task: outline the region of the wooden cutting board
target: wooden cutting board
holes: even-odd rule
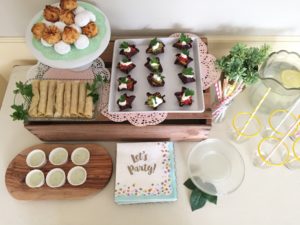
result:
[[[112,174],[112,161],[111,157],[106,150],[102,146],[95,144],[40,144],[38,145],[32,146],[24,150],[15,157],[8,166],[5,177],[6,186],[10,194],[15,198],[21,200],[57,199],[78,199],[98,192],[104,188],[109,181]],[[46,176],[49,171],[54,168],[61,168],[65,171],[66,175],[71,168],[75,166],[70,159],[72,151],[78,147],[84,147],[90,150],[90,159],[89,163],[83,166],[87,172],[87,180],[83,185],[77,186],[72,186],[66,181],[65,185],[59,188],[51,188],[46,185],[46,182],[41,188],[30,188],[26,185],[25,180],[26,174],[33,169],[26,165],[26,157],[28,153],[35,149],[42,149],[48,158],[50,151],[57,147],[65,147],[69,153],[69,159],[66,164],[59,166],[54,166],[49,162],[43,167],[41,169]]]

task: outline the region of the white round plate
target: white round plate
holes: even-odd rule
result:
[[[189,174],[194,184],[201,190],[209,194],[214,195],[221,195],[230,193],[236,190],[240,186],[242,182],[244,177],[245,169],[244,162],[240,154],[236,148],[231,144],[227,142],[221,140],[215,139],[208,139],[199,143],[193,148],[189,154],[188,161],[188,168]]]

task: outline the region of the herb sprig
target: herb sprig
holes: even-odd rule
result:
[[[127,57],[123,57],[122,62],[125,63],[132,61]]]
[[[193,68],[191,67],[187,67],[189,68],[184,68],[182,72],[183,74],[188,75],[194,75]]]
[[[192,39],[183,33],[181,33],[179,39],[180,42],[184,42],[189,43],[193,40]]]
[[[31,100],[31,99],[33,96],[32,89],[32,85],[30,84],[26,84],[20,81],[21,82],[16,82],[16,87],[18,88],[13,91],[14,94],[18,94],[20,93],[25,99],[26,100]]]
[[[157,44],[159,41],[156,36],[155,38],[150,41],[150,45],[151,47]]]
[[[181,53],[187,56],[189,56],[189,51],[185,49],[184,50],[183,49]]]
[[[186,96],[193,96],[194,94],[194,90],[190,89],[186,88],[188,89],[185,89],[184,94]]]
[[[21,82],[16,82],[16,89],[12,92],[15,94],[14,103],[11,107],[14,111],[13,112],[10,116],[12,117],[13,121],[18,120],[22,120],[26,121],[28,117],[27,107],[31,100],[33,96],[32,90],[32,86],[31,84],[27,84],[20,81]],[[16,97],[19,93],[23,98],[25,103],[18,105],[15,102]]]
[[[121,43],[119,47],[122,49],[127,49],[129,47],[129,43],[124,41],[124,42]]]
[[[93,100],[94,105],[98,100],[99,98],[99,91],[98,91],[101,84],[103,83],[107,83],[108,81],[106,77],[104,79],[101,75],[97,74],[94,79],[92,83],[87,83],[86,86],[87,90],[89,90],[89,92],[88,96],[91,96]]]
[[[124,93],[123,96],[122,94],[119,98],[119,101],[122,102],[126,101],[126,97]]]
[[[129,80],[127,77],[120,77],[119,80],[121,84],[127,84]]]
[[[126,85],[129,81],[130,80],[126,77],[120,77],[119,80],[120,83],[125,83]]]
[[[159,59],[156,57],[151,57],[150,60],[150,64],[159,64]]]
[[[248,47],[246,44],[238,43],[231,49],[229,54],[220,58],[216,60],[216,67],[224,72],[225,76],[229,78],[230,81],[234,81],[238,79],[242,79],[245,85],[250,85],[256,82],[259,76],[258,70],[258,66],[265,60],[268,54],[270,47],[265,44],[261,48],[253,47]]]

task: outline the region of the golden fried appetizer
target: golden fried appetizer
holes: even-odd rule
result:
[[[40,40],[41,39],[45,29],[46,29],[46,25],[44,23],[40,22],[39,22],[35,24],[34,24],[31,30],[31,31],[36,39]]]
[[[77,0],[61,0],[60,3],[60,7],[65,10],[75,10],[73,9],[77,8]]]
[[[62,40],[66,43],[70,44],[74,44],[79,37],[80,33],[74,28],[69,26],[66,26],[64,29],[64,30],[62,34]]]
[[[59,21],[60,9],[57,7],[52,6],[50,5],[46,5],[46,7],[45,7],[43,15],[46,20],[51,22],[55,22]]]
[[[91,38],[97,35],[98,31],[97,25],[93,22],[89,22],[86,26],[82,27],[82,33],[86,35],[87,37]]]
[[[66,10],[62,10],[60,14],[60,21],[64,22],[65,24],[70,25],[75,23],[75,16],[73,12],[71,11]]]
[[[50,44],[54,44],[60,41],[61,39],[61,34],[59,30],[56,26],[52,25],[53,26],[46,27],[46,28],[42,36],[42,37],[46,42]]]

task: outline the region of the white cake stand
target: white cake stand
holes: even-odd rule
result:
[[[49,59],[49,57],[45,56],[43,52],[42,52],[34,46],[33,41],[34,37],[31,31],[32,26],[36,23],[43,14],[43,9],[35,15],[29,24],[26,30],[26,42],[28,46],[33,54],[38,60],[44,64],[54,68],[62,69],[83,70],[89,68],[93,61],[101,55],[104,51],[108,45],[110,40],[111,34],[111,30],[108,18],[106,16],[101,10],[94,6],[88,3],[84,2],[78,1],[78,5],[83,5],[81,4],[88,5],[98,12],[104,19],[104,24],[106,32],[99,45],[92,53],[87,54],[83,54],[75,59],[71,59],[67,60],[63,59],[60,59],[60,55],[57,53],[58,56],[57,59]],[[102,29],[100,26],[99,31],[100,29],[100,33]],[[59,4],[53,4],[57,6]]]

